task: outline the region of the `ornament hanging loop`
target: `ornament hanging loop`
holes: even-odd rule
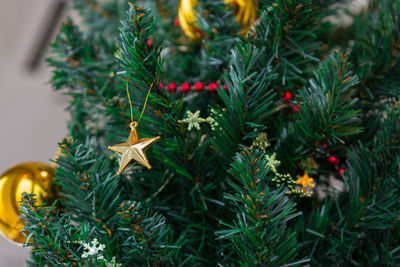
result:
[[[136,128],[138,124],[137,122],[133,121],[130,123],[130,127],[132,131],[133,130],[136,129]]]

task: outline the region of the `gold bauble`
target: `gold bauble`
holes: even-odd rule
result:
[[[17,216],[21,215],[19,211],[21,198],[23,192],[32,193],[36,195],[38,205],[44,203],[49,203],[53,200],[55,195],[53,190],[54,172],[54,168],[48,165],[41,163],[30,162],[28,163],[22,163],[11,168],[1,175],[0,180],[0,233],[8,239],[21,244],[26,242],[26,237],[19,231],[23,229],[23,221]]]
[[[198,17],[198,13],[195,11],[195,7],[199,4],[197,0],[180,0],[178,10],[178,15],[180,26],[184,32],[187,37],[191,40],[195,42],[197,42],[201,39],[202,35],[202,33],[196,23]]]
[[[193,41],[198,42],[202,37],[202,33],[197,24],[196,24],[199,14],[195,11],[195,7],[199,4],[197,0],[180,0],[178,11],[178,16],[181,27],[187,37]],[[258,4],[256,0],[224,0],[224,4],[231,6],[233,9],[233,13],[236,18],[236,22],[241,25],[242,30],[238,33],[242,35],[246,33],[250,28],[257,17]]]
[[[258,5],[257,0],[224,0],[224,4],[232,6],[233,10],[233,14],[234,14],[236,18],[236,22],[241,25],[242,30],[238,33],[241,35],[246,34],[253,24],[257,17]]]

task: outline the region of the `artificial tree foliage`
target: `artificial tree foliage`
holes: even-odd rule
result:
[[[242,36],[231,8],[222,1],[198,1],[198,28],[204,33],[200,43],[190,42],[176,22],[178,1],[72,0],[73,7],[79,11],[82,21],[78,24],[69,18],[62,24],[47,61],[53,72],[51,82],[54,88],[68,94],[70,118],[66,137],[58,143],[63,153],[58,159],[55,177],[57,200],[38,207],[34,195],[24,194],[22,209],[25,229],[32,251],[28,264],[34,266],[370,266],[394,266],[400,263],[400,110],[399,101],[400,71],[400,0],[371,0],[368,6],[357,13],[346,12],[349,1],[295,0],[258,0],[258,16],[249,32]],[[134,120],[138,121],[152,83],[152,89],[143,116],[137,129],[141,137],[162,137],[147,153],[152,169],[134,165],[121,175],[117,175],[119,155],[107,150],[108,146],[124,141],[129,133],[130,109],[126,88],[131,96]],[[206,90],[186,93],[165,90],[168,83],[218,83],[217,93]],[[351,23],[345,26],[340,22],[343,12],[351,16]]]

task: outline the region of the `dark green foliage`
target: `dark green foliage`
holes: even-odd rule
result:
[[[32,262],[30,264],[33,266],[46,266],[44,265],[56,266],[69,261],[71,262],[79,260],[80,254],[77,247],[73,243],[76,239],[74,230],[71,226],[71,220],[66,216],[60,216],[55,214],[56,202],[50,207],[42,207],[37,205],[35,197],[32,195],[24,194],[22,200],[21,212],[24,219],[25,229],[27,232],[31,233],[28,237],[28,245],[32,245],[32,236],[34,236],[34,244],[35,246],[32,251]]]
[[[168,242],[173,242],[171,239],[169,226],[166,225],[165,218],[164,216],[157,214],[153,215],[149,210],[143,210],[140,205],[140,203],[130,202],[129,201],[121,204],[120,211],[117,213],[119,226],[117,231],[119,238],[124,241],[120,244],[123,255],[125,255],[120,260],[128,265],[134,262],[137,265],[164,265],[174,262],[170,260],[175,258],[177,253],[179,252],[180,246],[172,244],[170,246]]]
[[[307,219],[307,223],[304,227],[307,240],[314,241],[309,242],[309,251],[316,262],[328,262],[340,264],[351,263],[358,266],[378,266],[395,265],[400,261],[399,210],[399,195],[400,191],[399,182],[400,161],[399,132],[399,112],[398,107],[388,113],[388,118],[384,120],[376,139],[372,140],[369,145],[358,144],[349,151],[348,159],[349,173],[345,180],[348,187],[348,192],[341,193],[340,198],[333,197],[328,200]]]
[[[239,43],[236,48],[232,52],[232,60],[228,74],[223,78],[226,82],[229,93],[221,90],[219,92],[224,108],[217,111],[215,118],[221,130],[217,131],[214,142],[216,147],[223,152],[221,156],[223,161],[229,160],[236,152],[239,144],[250,135],[255,133],[249,133],[255,127],[262,127],[269,115],[273,112],[272,99],[274,95],[269,88],[272,80],[274,76],[269,65],[263,66],[259,64],[258,60],[262,55],[263,51],[249,44]]]
[[[61,145],[65,156],[60,158],[58,161],[59,166],[56,172],[56,182],[60,187],[61,205],[67,210],[66,214],[70,215],[75,221],[92,223],[96,225],[100,222],[109,221],[122,201],[121,196],[121,189],[119,189],[119,180],[116,174],[111,171],[110,164],[103,158],[99,157],[91,147],[89,140],[83,143],[74,142],[72,144],[65,140]],[[106,230],[102,228],[101,232],[106,235]],[[108,228],[115,226],[109,225]]]
[[[64,153],[57,162],[59,166],[56,173],[56,183],[60,188],[60,206],[54,206],[50,208],[37,207],[33,198],[28,197],[23,201],[22,211],[26,224],[25,230],[33,234],[35,248],[31,259],[41,266],[45,264],[52,266],[61,265],[64,261],[69,266],[75,265],[86,266],[85,262],[91,262],[90,266],[97,266],[102,263],[111,262],[112,257],[116,257],[119,262],[128,264],[135,261],[145,264],[171,264],[181,246],[172,239],[172,233],[163,215],[152,212],[149,208],[142,208],[140,203],[134,203],[128,199],[133,195],[124,193],[121,187],[121,182],[105,160],[97,157],[94,150],[90,148],[89,142],[83,144],[71,143],[66,140],[61,144]],[[96,237],[100,243],[105,245],[106,251],[87,258],[83,256],[83,243],[89,244]],[[100,254],[105,258],[97,258]]]
[[[355,43],[350,54],[355,68],[362,81],[361,88],[361,95],[365,98],[370,99],[382,96],[389,97],[397,97],[400,93],[400,82],[398,78],[400,74],[400,28],[399,30],[400,20],[399,16],[400,10],[400,2],[389,0],[372,0],[369,8],[369,12],[364,12],[355,18],[353,29],[354,33]]]
[[[306,82],[306,78],[310,73],[311,70],[310,65],[315,65],[319,60],[316,56],[316,52],[321,49],[321,44],[318,40],[318,36],[315,33],[323,17],[327,15],[326,10],[330,5],[329,1],[319,4],[320,1],[314,1],[308,0],[304,1],[292,0],[285,0],[281,1],[261,1],[261,5],[263,12],[260,12],[260,20],[259,24],[256,28],[255,36],[249,38],[255,45],[265,50],[265,55],[263,59],[267,63],[276,65],[276,71],[279,75],[279,79],[277,84],[278,89],[285,85],[286,91],[290,91],[294,90]]]
[[[274,186],[271,180],[274,176],[269,173],[266,165],[265,154],[258,151],[243,151],[235,157],[230,173],[234,179],[229,181],[230,186],[234,189],[234,194],[226,194],[224,198],[232,203],[236,217],[232,225],[222,222],[220,223],[228,229],[215,232],[220,239],[225,239],[230,241],[222,246],[222,253],[224,254],[226,262],[234,262],[242,266],[280,266],[288,263],[293,259],[299,244],[296,239],[296,233],[292,230],[287,228],[287,223],[302,213],[296,212],[295,205],[285,194],[285,190],[281,188],[274,190]],[[307,260],[291,264],[296,265],[307,262]]]
[[[174,24],[178,0],[146,1],[147,10],[123,1],[73,0],[83,19],[83,25],[77,26],[69,18],[62,26],[47,63],[53,67],[52,85],[71,97],[68,110],[71,114],[68,134],[61,143],[62,155],[57,161],[56,180],[59,195],[55,205],[37,207],[31,195],[24,197],[22,209],[26,229],[33,243],[31,266],[104,266],[111,264],[127,266],[396,266],[400,261],[399,192],[400,156],[399,58],[400,0],[371,1],[370,7],[350,16],[354,20],[347,26],[334,21],[338,13],[345,13],[345,1],[299,0],[259,0],[258,20],[247,36],[237,36],[238,24],[222,1],[199,1],[198,13],[203,15],[198,23],[205,36],[200,43],[191,43]],[[152,170],[134,164],[121,176],[116,175],[119,155],[110,152],[106,147],[125,141],[128,134],[131,117],[126,85],[132,98],[134,120],[138,122],[149,88],[152,88],[146,108],[138,127],[139,137],[162,137],[147,153]],[[207,92],[184,94],[180,92],[170,93],[158,84],[196,82],[218,82],[218,94]],[[189,129],[183,120],[187,111],[198,111],[202,119],[198,128]],[[94,239],[105,246],[103,250],[84,258],[86,248]],[[306,188],[294,182],[306,173],[314,182]],[[268,137],[261,146],[253,141],[262,136]],[[338,159],[338,164],[327,163],[330,155]],[[302,193],[314,191],[313,197],[301,198]],[[286,92],[293,93],[293,99],[281,99]],[[276,157],[275,169],[271,168],[271,157]],[[333,189],[342,182],[342,190]]]
[[[96,134],[96,131],[102,131],[97,126],[104,123],[104,107],[108,101],[117,95],[119,95],[116,86],[116,77],[115,73],[117,65],[114,59],[114,45],[107,42],[99,35],[86,36],[69,18],[62,24],[60,33],[57,37],[53,48],[53,57],[46,59],[49,65],[55,67],[51,82],[56,89],[67,89],[65,93],[72,97],[68,109],[71,115],[70,126]]]
[[[357,98],[354,98],[355,91],[355,87],[358,83],[358,77],[351,72],[351,64],[344,58],[342,54],[337,54],[326,62],[321,63],[320,69],[314,73],[314,79],[309,80],[309,86],[299,92],[299,100],[300,105],[299,120],[295,120],[294,130],[296,133],[297,138],[301,139],[301,143],[323,142],[330,146],[340,143],[345,143],[343,139],[352,135],[357,134],[362,130],[359,124],[359,115],[360,110],[355,110],[354,107],[357,102]]]
[[[117,28],[119,28],[120,20],[125,14],[128,3],[133,1],[125,0],[108,1],[88,0],[70,0],[73,2],[73,6],[80,14],[83,19],[85,25],[88,29],[88,33],[91,35],[102,35],[110,41],[114,43],[114,39],[118,34]]]

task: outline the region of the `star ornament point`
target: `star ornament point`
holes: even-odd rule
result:
[[[136,127],[131,127],[131,131],[129,136],[126,142],[112,146],[109,146],[108,149],[121,154],[121,158],[120,165],[119,169],[117,173],[119,175],[129,167],[136,162],[146,167],[150,170],[152,168],[149,162],[145,153],[152,145],[160,139],[160,136],[152,138],[145,138],[139,139],[137,134]]]

